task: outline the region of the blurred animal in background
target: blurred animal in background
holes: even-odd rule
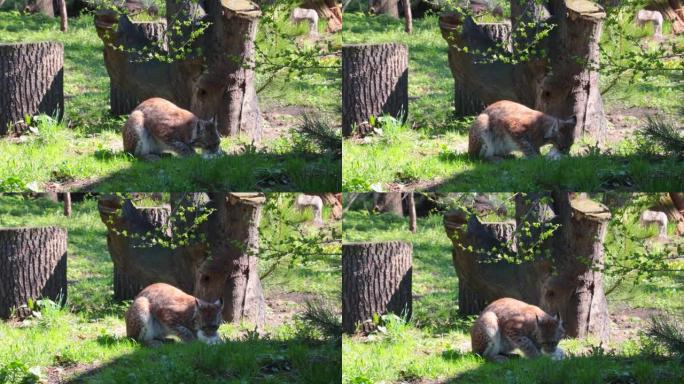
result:
[[[659,11],[642,9],[637,12],[636,23],[639,27],[643,27],[647,22],[652,22],[654,27],[654,38],[659,39],[663,38],[662,31],[663,33],[663,16]]]
[[[298,24],[305,21],[309,23],[309,37],[314,37],[318,36],[318,15],[316,11],[312,9],[298,8],[294,8],[291,14],[291,20],[293,24]]]
[[[313,195],[299,194],[295,201],[295,206],[300,212],[309,207],[312,209],[314,216],[313,223],[318,226],[323,225],[322,213],[323,207],[323,201],[319,196]]]
[[[661,240],[667,240],[667,232],[668,220],[667,216],[664,212],[647,210],[641,213],[640,220],[641,224],[646,227],[652,225],[656,225],[659,231],[658,238]]]

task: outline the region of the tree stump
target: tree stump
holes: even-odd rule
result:
[[[343,120],[343,136],[352,136],[355,128],[357,134],[364,135],[372,131],[369,120],[373,116],[378,117],[384,114],[399,118],[405,119],[408,114],[408,49],[405,45],[394,43],[386,44],[362,45],[347,45],[342,48],[342,62],[343,82],[342,86]]]
[[[373,210],[377,212],[384,213],[391,213],[398,216],[404,216],[402,198],[402,192],[389,192],[385,193],[373,193],[374,203]]]
[[[107,238],[108,247],[114,263],[113,274],[114,299],[118,301],[131,300],[135,298],[137,294],[154,280],[154,276],[146,279],[141,279],[139,275],[126,273],[128,259],[135,258],[135,254],[140,251],[143,246],[142,240],[131,238],[124,250],[118,246],[117,239],[112,236],[121,236],[112,232],[109,232]],[[135,233],[154,233],[155,229],[167,224],[170,213],[169,209],[164,207],[138,208],[136,222]]]
[[[343,249],[342,261],[343,273],[343,330],[347,333],[354,333],[358,328],[364,332],[370,332],[375,326],[372,321],[374,316],[392,313],[410,319],[412,312],[412,243],[394,241],[391,242],[344,244]]]
[[[61,304],[66,301],[67,293],[67,229],[56,227],[38,227],[36,228],[22,228],[0,229],[0,318],[8,318],[15,309],[18,316],[23,317],[29,315],[31,310],[25,306],[29,299],[36,300],[42,298],[48,298]]]
[[[384,14],[394,18],[399,18],[399,0],[369,0],[369,11],[376,15]]]
[[[306,0],[301,3],[301,8],[314,9],[321,19],[327,20],[327,31],[331,33],[342,31],[342,12],[341,5],[335,0]]]
[[[204,119],[216,118],[219,130],[224,137],[244,134],[257,141],[261,138],[262,129],[254,79],[254,68],[250,61],[253,56],[257,25],[261,12],[257,4],[245,0],[213,0],[199,3],[183,1],[167,2],[166,20],[175,20],[176,17],[209,23],[209,27],[195,40],[189,43],[191,29],[180,28],[180,33],[167,34],[167,46],[162,47],[160,54],[174,56],[176,52],[170,48],[189,45],[193,52],[171,62],[141,59],[137,53],[126,51],[122,52],[114,48],[123,45],[127,48],[148,45],[157,35],[157,23],[134,23],[126,15],[110,10],[100,10],[95,15],[95,26],[104,44],[104,59],[111,83],[117,85],[112,94],[119,96],[118,91],[124,90],[126,100],[145,100],[152,97],[162,97]],[[126,107],[133,102],[125,102],[121,107]]]
[[[20,133],[26,129],[24,119],[26,115],[31,116],[41,113],[61,119],[64,111],[63,78],[63,70],[64,52],[62,43],[52,42],[40,42],[38,43],[0,44],[0,99],[0,135],[4,135],[10,132]]]
[[[609,320],[603,287],[602,274],[591,269],[603,266],[603,243],[610,214],[605,206],[583,198],[570,199],[567,193],[554,193],[552,210],[556,215],[548,220],[560,226],[552,236],[543,243],[542,248],[551,251],[548,257],[542,255],[520,263],[510,263],[497,257],[501,254],[515,256],[528,240],[524,237],[515,235],[516,228],[525,220],[535,223],[537,213],[545,214],[545,209],[533,211],[526,219],[519,218],[518,222],[483,223],[476,216],[461,210],[451,211],[444,216],[445,229],[453,244],[453,261],[459,280],[459,287],[466,288],[459,295],[459,306],[462,314],[477,314],[489,303],[499,298],[510,297],[536,305],[550,313],[559,313],[564,322],[567,334],[572,337],[585,337],[592,335],[602,340],[608,340]],[[526,204],[534,210],[536,202]],[[517,206],[516,212],[524,210]],[[466,300],[462,305],[460,299]]]
[[[486,104],[502,100],[511,100],[560,118],[577,117],[575,137],[588,136],[601,143],[605,138],[607,127],[599,88],[598,73],[599,54],[598,45],[605,13],[600,6],[591,1],[569,0],[549,0],[547,5],[535,5],[534,0],[524,0],[523,2],[511,1],[511,22],[513,31],[522,22],[552,22],[556,24],[552,32],[538,44],[537,51],[545,51],[545,55],[532,55],[523,62],[514,63],[501,61],[491,62],[492,54],[484,55],[480,53],[497,47],[497,41],[486,33],[471,17],[453,13],[443,14],[439,19],[443,38],[449,43],[449,64],[454,78]],[[523,35],[513,36],[518,46],[528,46],[531,35],[535,34],[534,29]],[[502,55],[519,59],[516,51],[510,52],[499,50]]]
[[[122,36],[122,42],[125,47],[131,49],[141,49],[144,47],[151,47],[159,43],[165,37],[166,25],[166,20],[152,22],[132,22],[128,28],[131,33]],[[135,84],[132,88],[128,82],[119,83],[120,77],[110,77],[110,110],[113,115],[128,115],[145,99],[140,99]],[[132,61],[150,59],[142,56],[140,58],[130,57]],[[163,41],[159,47],[167,47]]]
[[[456,80],[458,75],[452,72],[454,79],[454,108],[456,117],[463,117],[480,114],[486,108],[486,104],[482,101],[474,91],[471,91],[465,83]],[[487,37],[498,44],[498,47],[507,51],[511,52],[511,27],[510,23],[481,23],[477,25]],[[453,71],[458,70],[453,65],[449,67]]]

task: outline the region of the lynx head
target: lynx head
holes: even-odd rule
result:
[[[540,345],[543,353],[548,354],[552,354],[556,351],[559,341],[565,336],[565,332],[562,323],[558,315],[552,317],[547,315],[540,318],[537,316],[536,320],[537,322],[536,337],[538,345]]]
[[[575,127],[577,123],[576,116],[571,116],[573,117],[564,120],[562,119],[556,119],[552,125],[546,128],[544,136],[545,141],[552,144],[561,152],[567,154],[574,142],[574,137]]]
[[[220,136],[214,119],[210,120],[204,120],[198,119],[195,126],[194,139],[192,143],[193,146],[200,147],[208,153],[216,153],[219,151],[220,141]]]
[[[211,303],[197,298],[195,298],[196,304],[196,325],[198,333],[201,332],[204,337],[209,338],[213,338],[217,337],[217,331],[222,320],[223,299],[219,299]]]

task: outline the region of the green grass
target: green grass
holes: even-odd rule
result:
[[[343,145],[343,162],[342,187],[344,191],[368,191],[373,185],[386,190],[396,187],[426,189],[438,191],[529,191],[557,186],[565,189],[590,191],[611,189],[649,191],[677,190],[682,188],[682,168],[678,166],[680,159],[648,156],[641,151],[642,145],[635,136],[620,140],[599,152],[588,143],[576,143],[571,156],[556,162],[542,158],[528,159],[513,158],[494,163],[472,160],[467,155],[467,136],[472,117],[458,119],[453,117],[453,80],[447,61],[447,45],[441,36],[436,15],[414,20],[414,33],[410,36],[403,31],[403,22],[384,17],[370,17],[357,13],[347,13],[345,19],[344,44],[361,43],[401,42],[409,47],[409,113],[407,125],[382,125],[383,133],[363,140],[345,139]],[[622,79],[604,96],[606,111],[636,108],[640,110],[659,111],[677,121],[681,121],[682,74],[675,71],[664,71],[646,79],[638,77],[633,85]],[[646,34],[642,30],[629,31],[635,35]],[[609,36],[604,36],[604,44],[608,44]],[[634,124],[644,124],[636,118]]]
[[[595,383],[604,382],[677,383],[684,379],[684,370],[679,362],[662,356],[648,339],[638,337],[619,343],[610,343],[599,348],[595,340],[563,340],[560,347],[575,357],[559,362],[554,362],[546,358],[532,360],[515,359],[502,364],[487,363],[480,357],[470,352],[469,329],[474,318],[459,316],[457,307],[458,281],[451,260],[452,244],[445,234],[440,213],[418,219],[418,231],[412,235],[408,230],[408,219],[386,214],[372,214],[365,211],[349,211],[344,214],[344,242],[396,240],[410,241],[413,245],[413,316],[407,324],[400,319],[389,320],[385,325],[387,331],[373,333],[369,336],[343,336],[343,383],[453,382],[458,383]],[[684,315],[681,298],[684,293],[684,283],[681,273],[662,273],[647,281],[636,282],[631,279],[623,284],[608,297],[610,312],[620,309],[649,308],[665,311],[680,317]],[[653,229],[640,232],[646,238],[653,235]],[[672,268],[680,268],[680,262],[672,264]],[[606,285],[611,285],[614,280],[609,279]]]
[[[29,319],[23,322],[0,322],[0,377],[13,366],[18,371],[31,368],[45,378],[49,372],[57,368],[84,382],[103,383],[137,382],[146,383],[190,382],[329,383],[339,382],[341,358],[339,345],[335,342],[322,339],[295,315],[290,321],[268,323],[264,337],[249,336],[249,324],[223,324],[219,331],[228,342],[214,348],[200,343],[166,345],[157,349],[147,349],[126,338],[123,317],[127,304],[112,301],[112,265],[106,244],[106,230],[99,217],[96,198],[90,198],[74,203],[72,218],[63,217],[61,204],[44,199],[25,198],[19,195],[1,195],[0,200],[0,227],[58,225],[68,229],[68,298],[64,309],[46,305],[41,310],[41,317]],[[263,281],[266,299],[283,294],[305,294],[336,303],[340,293],[339,257],[316,258],[308,263],[287,268],[285,264]],[[305,220],[309,214],[301,214],[289,218],[296,221]]]
[[[336,69],[320,68],[307,71],[304,75],[291,79],[281,70],[259,95],[261,110],[266,113],[277,113],[276,120],[284,125],[277,134],[268,135],[258,149],[243,138],[224,139],[221,146],[230,156],[204,162],[199,155],[185,159],[169,157],[155,163],[143,162],[124,154],[119,131],[126,117],[112,117],[109,112],[109,79],[103,62],[102,43],[97,36],[90,13],[70,20],[69,33],[60,33],[58,20],[36,15],[22,15],[14,11],[2,11],[0,19],[0,42],[27,42],[51,40],[63,42],[65,49],[65,118],[61,124],[47,123],[38,125],[39,134],[23,136],[21,140],[0,138],[0,162],[9,165],[0,169],[0,191],[19,191],[52,187],[77,190],[116,191],[160,191],[233,190],[328,191],[340,189],[341,160],[331,157],[322,150],[303,145],[301,135],[294,130],[300,122],[300,113],[312,112],[335,125],[339,106],[340,80]],[[272,75],[257,71],[257,89]],[[323,65],[335,67],[338,58],[321,58]],[[277,49],[291,48],[293,41],[284,39]],[[294,39],[301,32],[299,27],[286,30]]]

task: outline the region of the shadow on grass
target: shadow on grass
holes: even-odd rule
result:
[[[319,383],[324,384],[341,382],[341,351],[338,342],[296,338],[286,340],[250,339],[236,341],[228,341],[224,344],[209,346],[199,342],[185,344],[177,342],[166,343],[158,348],[148,348],[137,345],[134,352],[117,358],[101,366],[78,374],[66,381],[70,383],[122,383],[126,382],[147,383],[206,383],[223,382],[274,383]],[[109,336],[99,336],[96,343],[109,348],[121,343],[131,343],[128,339]]]
[[[472,167],[425,189],[431,191],[446,192],[472,190],[495,192],[513,191],[524,192],[558,188],[568,190],[577,190],[592,192],[615,190],[647,192],[660,192],[680,190],[684,189],[684,170],[678,158],[652,158],[643,156],[592,155],[580,157],[565,157],[558,161],[551,161],[543,157],[531,159],[517,159],[505,160],[497,163],[485,162],[480,160],[472,162],[465,153],[453,155],[440,155],[440,160],[449,163],[471,163]]]
[[[320,155],[290,152],[285,154],[274,154],[259,152],[252,152],[236,155],[228,155],[215,159],[206,160],[198,156],[184,158],[166,157],[154,162],[131,160],[128,167],[85,185],[79,186],[80,190],[91,191],[114,192],[130,191],[141,192],[168,191],[187,192],[210,191],[268,191],[327,192],[341,189],[341,160],[325,154]],[[99,160],[105,162],[120,155],[100,150],[95,156]]]
[[[543,384],[574,384],[613,383],[617,384],[638,383],[681,383],[684,378],[684,366],[676,359],[642,353],[629,356],[615,355],[609,353],[590,356],[574,357],[559,361],[553,361],[549,358],[527,359],[522,358],[512,359],[504,363],[494,363],[486,362],[478,364],[473,368],[442,382],[447,383],[474,383],[478,384],[512,382],[527,382]],[[454,360],[451,354],[445,353],[442,357],[448,360]],[[471,353],[461,356],[456,355],[456,360],[468,356],[475,358]]]

